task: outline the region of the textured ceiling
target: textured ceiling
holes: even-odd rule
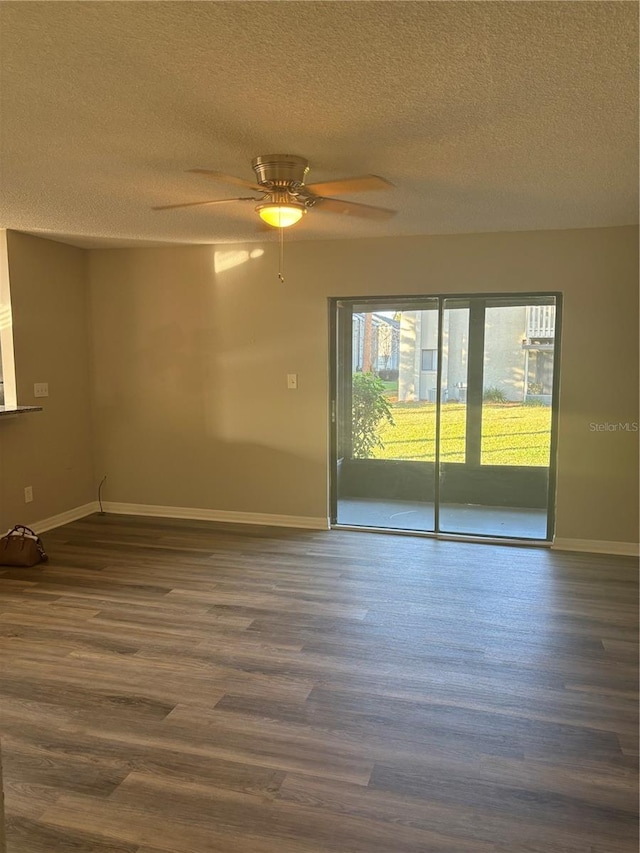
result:
[[[622,225],[637,222],[638,162],[637,100],[638,8],[635,2],[132,2],[1,2],[1,99],[2,226],[56,237],[81,246],[249,241],[264,239],[251,203],[152,213],[151,206],[241,195],[231,186],[184,170],[199,166],[253,179],[250,162],[255,155],[281,152],[302,155],[311,162],[310,182],[368,173],[380,174],[396,185],[394,190],[347,196],[351,200],[397,208],[400,215],[388,222],[370,222],[312,210],[287,236],[293,240]]]

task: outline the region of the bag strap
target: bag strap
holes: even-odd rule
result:
[[[23,525],[16,525],[11,529],[4,536],[19,536],[23,537],[28,536],[31,538],[36,539],[38,538],[34,531],[27,527]]]
[[[29,528],[24,525],[15,525],[12,532],[15,531],[21,531],[23,536],[24,535],[28,534],[32,536],[36,536],[35,532]]]

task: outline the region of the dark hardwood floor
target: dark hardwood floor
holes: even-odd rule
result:
[[[637,853],[637,560],[341,531],[308,532],[96,515],[43,535],[51,563],[30,570],[0,568],[0,731],[4,761],[8,853],[490,853]]]

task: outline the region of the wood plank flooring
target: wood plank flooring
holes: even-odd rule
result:
[[[95,515],[43,535],[51,563],[28,570],[0,567],[0,732],[4,764],[8,853],[527,853],[637,853],[637,560],[343,531],[317,532],[224,526],[207,523]]]

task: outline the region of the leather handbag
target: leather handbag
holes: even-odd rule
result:
[[[48,558],[40,539],[31,529],[22,525],[17,525],[0,539],[0,565],[4,566],[25,567],[31,567],[42,562],[46,562]]]

